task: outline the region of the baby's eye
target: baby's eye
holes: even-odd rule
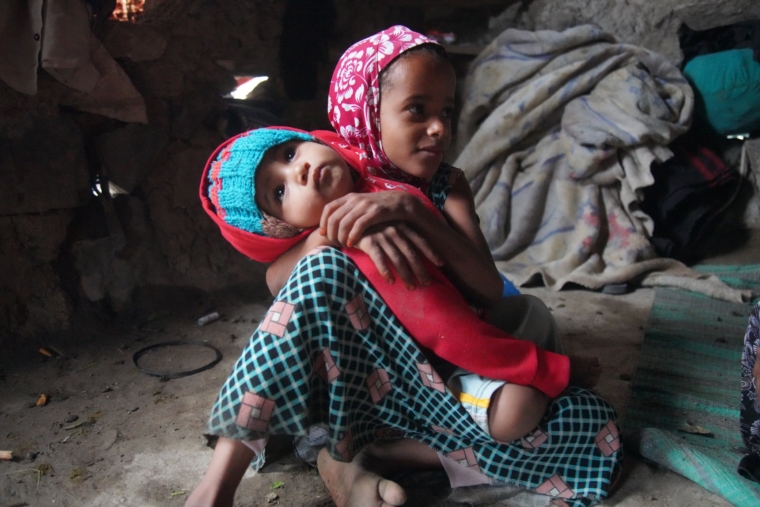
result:
[[[288,162],[292,161],[295,156],[296,151],[294,147],[287,147],[284,151],[283,155],[286,161]]]
[[[449,119],[453,117],[453,108],[447,108],[443,110],[442,115],[445,118]]]
[[[275,198],[277,202],[282,202],[285,193],[285,189],[284,185],[279,185],[274,191]]]

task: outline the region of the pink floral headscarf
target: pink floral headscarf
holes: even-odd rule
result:
[[[346,50],[339,61],[332,76],[328,98],[328,118],[334,129],[349,143],[365,151],[369,160],[368,167],[372,174],[397,181],[415,184],[417,179],[409,176],[396,167],[387,159],[382,146],[382,138],[380,128],[380,101],[379,74],[386,67],[400,54],[418,45],[437,42],[404,26],[397,25],[380,32],[356,43]]]

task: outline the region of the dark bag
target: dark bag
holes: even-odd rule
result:
[[[656,183],[644,189],[644,198],[640,208],[653,219],[655,225],[651,241],[658,255],[678,259],[688,263],[695,261],[695,247],[706,234],[720,211],[732,200],[740,183],[739,174],[725,164],[716,153],[699,142],[696,137],[688,134],[669,146],[675,152],[672,158],[661,164],[653,164],[652,173]]]

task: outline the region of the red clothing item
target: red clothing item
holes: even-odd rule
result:
[[[486,377],[534,387],[554,399],[568,386],[570,370],[568,357],[541,349],[529,341],[517,339],[480,319],[459,292],[436,266],[425,264],[433,279],[431,285],[410,291],[401,283],[387,284],[368,255],[354,248],[345,248],[344,252],[352,259],[378,292],[391,310],[420,345],[429,349],[439,357],[461,368]],[[202,177],[200,193],[204,208],[221,229],[223,235],[236,249],[255,260],[266,262],[274,260],[312,231],[307,231],[293,238],[283,239],[270,238],[241,230],[224,222],[217,214],[207,194],[207,173],[220,149],[234,141],[233,137],[224,143],[210,158]],[[439,212],[420,190],[412,186],[369,175],[361,153],[333,132],[315,130],[312,135],[338,152],[360,175],[354,191],[370,193],[391,190],[404,190],[414,195],[443,220]]]
[[[534,387],[552,398],[557,396],[568,386],[570,373],[569,357],[541,349],[532,342],[515,338],[478,318],[462,296],[436,267],[427,265],[434,281],[429,285],[410,291],[401,283],[388,284],[380,274],[371,259],[364,252],[354,249],[344,249],[379,293],[385,302],[419,344],[429,349],[439,357],[461,368],[486,377]]]

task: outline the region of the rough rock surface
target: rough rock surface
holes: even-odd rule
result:
[[[84,139],[80,129],[72,120],[64,117],[49,117],[43,116],[28,124],[26,128],[16,130],[14,138],[0,137],[0,164],[3,176],[3,183],[0,187],[0,215],[15,215],[27,213],[39,213],[57,209],[69,209],[84,205],[90,196],[86,156],[84,148]]]
[[[62,288],[60,277],[52,265],[59,256],[60,247],[67,235],[67,228],[74,214],[69,210],[59,210],[46,213],[0,217],[0,270],[0,309],[0,328],[12,333],[29,336],[55,329],[67,323],[72,313],[71,300]]]
[[[760,4],[752,0],[729,0],[718,2],[707,0],[676,0],[652,2],[647,0],[567,0],[560,2],[549,0],[534,0],[509,7],[506,12],[494,19],[489,31],[489,41],[506,28],[512,27],[534,30],[546,29],[559,30],[582,24],[595,24],[613,35],[620,41],[648,48],[664,55],[675,63],[680,63],[682,57],[677,32],[682,22],[695,30],[702,30],[760,16]]]
[[[246,260],[225,242],[200,207],[197,195],[200,173],[209,154],[223,139],[216,126],[225,105],[221,97],[235,86],[234,73],[242,71],[271,76],[277,82],[280,27],[285,4],[283,0],[252,2],[221,1],[213,3],[192,0],[175,9],[176,2],[154,2],[140,25],[128,25],[107,19],[97,33],[145,101],[149,124],[126,123],[60,106],[69,103],[72,91],[40,71],[37,96],[25,96],[0,83],[0,166],[7,182],[0,189],[0,260],[0,296],[4,310],[0,318],[0,341],[66,329],[77,307],[93,303],[120,314],[130,307],[135,289],[147,285],[178,285],[210,289],[236,284],[263,284],[263,266]],[[127,195],[104,196],[108,179]],[[224,59],[227,69],[214,63]]]

